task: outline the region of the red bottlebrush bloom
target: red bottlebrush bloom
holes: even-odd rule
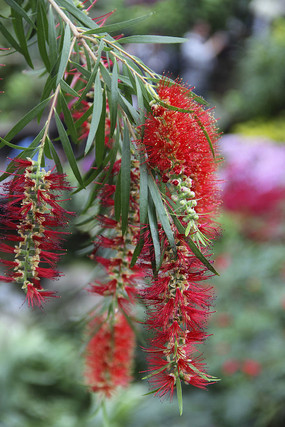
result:
[[[164,105],[155,104],[152,108],[152,114],[148,115],[144,127],[143,144],[146,152],[149,165],[159,171],[164,182],[168,183],[171,197],[176,206],[176,213],[181,215],[188,233],[192,234],[193,239],[203,243],[205,235],[211,238],[217,234],[218,228],[213,220],[220,202],[218,195],[217,183],[214,175],[217,165],[213,158],[212,148],[216,152],[216,143],[219,137],[216,126],[216,122],[212,115],[210,110],[206,110],[202,105],[197,102],[191,90],[177,83],[170,85],[166,80],[162,80],[158,87],[158,95],[162,102],[171,105],[169,109]],[[179,109],[174,111],[173,107]],[[212,149],[209,142],[211,141]]]
[[[216,142],[218,138],[216,123],[210,112],[197,102],[196,97],[190,90],[176,83],[172,85],[163,79],[158,87],[157,93],[162,102],[152,106],[152,113],[148,115],[144,126],[143,145],[148,165],[156,172],[166,188],[166,193],[172,201],[169,205],[185,228],[185,235],[180,234],[172,223],[172,227],[177,248],[177,256],[174,256],[171,248],[165,244],[164,255],[160,270],[150,286],[141,291],[141,296],[147,307],[147,316],[146,323],[152,334],[148,351],[150,385],[159,396],[172,395],[178,380],[202,388],[217,380],[205,373],[205,366],[195,347],[207,338],[205,330],[213,298],[212,290],[209,286],[198,283],[205,281],[209,276],[208,270],[193,253],[187,242],[188,233],[201,248],[202,254],[208,259],[210,242],[218,233],[218,227],[214,221],[220,201],[218,196],[217,181],[215,177],[216,165],[213,154],[216,150]]]
[[[122,235],[120,222],[113,219],[114,215],[114,207],[115,185],[105,183],[100,193],[100,204],[104,211],[108,210],[108,214],[104,215],[98,215],[97,220],[103,228],[106,235],[99,236],[95,242],[95,247],[93,252],[90,257],[102,266],[107,274],[107,279],[105,283],[98,281],[91,285],[89,291],[95,294],[103,296],[112,296],[122,311],[128,312],[130,303],[134,303],[134,299],[138,292],[137,290],[139,281],[145,276],[145,268],[139,265],[130,266],[134,249],[138,240],[139,226],[139,218],[138,214],[139,210],[137,198],[139,194],[135,190],[139,175],[138,165],[135,164],[131,171],[131,186],[134,186],[134,192],[131,187],[130,202],[130,215],[132,218],[132,226],[127,228],[125,235]],[[112,170],[112,176],[118,176],[121,164],[120,159],[114,163]],[[104,248],[108,249],[108,257],[98,255],[98,250]]]
[[[56,230],[57,226],[63,228],[67,223],[67,215],[72,213],[63,209],[60,203],[58,192],[70,189],[63,175],[47,172],[39,167],[37,163],[29,159],[13,159],[13,165],[15,169],[11,180],[4,184],[5,196],[3,207],[4,213],[2,219],[2,228],[6,241],[13,244],[0,243],[0,250],[3,255],[1,262],[8,267],[7,275],[0,278],[5,281],[18,283],[26,293],[26,299],[30,305],[40,306],[47,298],[56,296],[54,292],[44,291],[40,283],[40,278],[55,279],[59,274],[55,268],[60,255],[60,242],[66,233]],[[14,254],[14,262],[6,258],[7,254]]]
[[[95,392],[100,392],[106,397],[110,397],[115,390],[119,387],[127,387],[132,378],[131,371],[132,361],[135,341],[133,332],[123,314],[117,313],[112,320],[104,318],[103,316],[94,318],[88,325],[88,335],[92,337],[87,345],[86,354],[86,362],[85,377],[87,385]]]

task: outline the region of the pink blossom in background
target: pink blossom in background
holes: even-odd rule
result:
[[[285,197],[285,146],[275,144],[270,141],[259,138],[247,138],[237,135],[232,135],[223,136],[221,143],[221,150],[225,160],[223,167],[220,172],[220,176],[222,181],[224,207],[228,210],[242,212],[253,215],[266,215],[278,209],[280,202],[284,201]]]

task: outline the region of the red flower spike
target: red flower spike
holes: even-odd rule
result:
[[[52,173],[39,168],[36,162],[29,159],[12,159],[14,172],[10,181],[4,184],[5,194],[3,208],[4,212],[1,229],[4,230],[6,242],[11,242],[11,245],[4,243],[0,243],[0,251],[4,254],[13,254],[15,260],[1,259],[2,264],[8,267],[6,275],[1,279],[10,282],[17,282],[26,293],[26,299],[31,306],[41,306],[49,297],[56,297],[55,293],[43,290],[40,284],[40,278],[46,278],[53,279],[59,276],[55,266],[62,252],[60,250],[60,243],[66,233],[55,229],[67,225],[67,215],[72,214],[61,207],[58,192],[70,189],[69,185],[65,180],[64,175]]]
[[[220,201],[215,176],[216,166],[212,150],[217,151],[216,144],[218,137],[215,121],[209,110],[205,110],[195,99],[195,95],[190,90],[176,83],[172,85],[163,79],[158,86],[157,93],[164,105],[152,105],[152,113],[148,115],[144,127],[143,144],[148,164],[157,172],[166,186],[168,197],[172,199],[175,213],[185,228],[185,235],[190,234],[192,239],[199,245],[204,256],[208,258],[211,240],[218,235],[219,227],[214,221]],[[172,395],[178,379],[197,387],[203,388],[217,379],[205,373],[205,366],[195,347],[207,338],[205,330],[213,298],[212,290],[209,286],[200,284],[206,280],[210,275],[207,269],[193,253],[187,242],[187,238],[179,233],[173,223],[172,227],[177,247],[177,254],[175,258],[170,247],[166,246],[164,250],[164,258],[158,275],[149,287],[142,290],[140,294],[147,308],[146,324],[152,334],[148,354],[150,383],[153,391],[160,396]]]
[[[86,348],[85,365],[86,363],[85,376],[86,382],[92,391],[102,393],[105,397],[109,398],[118,387],[127,387],[132,378],[131,375],[131,368],[135,342],[134,333],[130,327],[124,315],[118,312],[111,322],[103,317],[96,317],[88,324],[88,334],[91,338]]]

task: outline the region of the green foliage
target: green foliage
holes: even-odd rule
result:
[[[284,113],[275,118],[258,118],[248,121],[243,122],[238,124],[233,127],[233,132],[241,134],[247,136],[258,136],[279,142],[285,142],[285,117]]]
[[[17,427],[43,427],[48,425],[58,427],[66,426],[75,427],[79,425],[87,426],[87,415],[91,406],[90,396],[86,389],[81,383],[82,376],[78,347],[69,339],[64,336],[52,337],[42,328],[9,320],[2,317],[1,321],[0,336],[1,349],[0,360],[0,388],[1,398],[0,409],[2,426]]]
[[[232,121],[237,122],[262,116],[269,117],[274,115],[285,108],[285,87],[284,83],[285,51],[284,39],[285,35],[284,26],[284,19],[280,19],[269,31],[270,32],[259,36],[249,38],[245,48],[240,53],[239,61],[235,71],[235,88],[228,91],[223,101],[224,106],[224,110],[228,112]]]
[[[242,0],[238,2],[231,0],[205,0],[201,2],[194,0],[160,0],[152,4],[141,2],[137,5],[128,0],[106,0],[104,6],[105,10],[116,9],[119,15],[125,18],[132,18],[141,16],[145,14],[154,13],[150,19],[138,23],[135,28],[130,28],[130,33],[135,34],[140,34],[155,33],[171,35],[182,35],[190,29],[197,20],[201,19],[205,20],[211,24],[213,30],[223,29],[226,27],[227,21],[231,16],[236,16],[242,18],[246,15],[249,2],[249,0]]]

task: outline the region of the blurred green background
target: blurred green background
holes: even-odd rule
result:
[[[220,174],[224,205],[220,215],[223,233],[213,248],[216,267],[222,276],[212,279],[216,292],[216,303],[208,331],[211,335],[203,349],[210,373],[222,379],[204,391],[184,387],[184,414],[179,418],[177,402],[162,402],[151,396],[142,396],[149,391],[138,373],[130,389],[121,391],[106,405],[105,412],[98,408],[100,402],[85,389],[82,378],[84,342],[82,318],[93,305],[83,289],[94,276],[94,266],[78,255],[76,238],[70,238],[67,243],[70,253],[63,261],[61,268],[65,275],[49,287],[60,290],[61,299],[49,303],[44,310],[31,310],[22,305],[22,296],[10,284],[1,284],[0,301],[1,314],[0,345],[0,427],[80,427],[99,426],[122,427],[182,426],[201,427],[280,427],[285,425],[285,267],[284,254],[285,226],[285,9],[283,0],[178,0],[100,0],[91,11],[95,17],[116,9],[109,22],[124,20],[154,12],[152,16],[125,34],[159,34],[183,36],[193,29],[198,22],[208,23],[207,39],[222,40],[223,47],[214,55],[206,86],[196,89],[213,105],[222,131],[221,154],[225,159]],[[11,125],[37,103],[44,79],[29,70],[19,55],[1,56],[1,89],[6,91],[0,97],[1,122],[0,135],[4,135]],[[158,46],[152,52],[139,45],[134,47],[136,55],[144,57],[161,72],[163,68],[174,77],[181,76],[185,70],[181,46]],[[138,349],[136,361],[136,372],[145,368],[143,356]],[[33,136],[31,128],[19,137]],[[80,198],[73,200],[75,210],[80,204]],[[37,57],[36,46],[32,54]],[[6,12],[4,4],[1,14]]]

